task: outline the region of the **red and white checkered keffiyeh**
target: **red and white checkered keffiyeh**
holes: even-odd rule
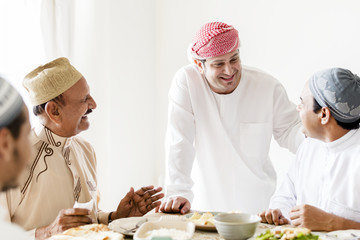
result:
[[[191,51],[194,58],[204,59],[221,55],[228,53],[235,50],[239,48],[240,43],[239,42],[238,32],[233,26],[220,22],[210,22],[201,27],[201,28],[195,36],[192,42],[192,46]]]

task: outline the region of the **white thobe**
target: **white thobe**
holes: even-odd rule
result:
[[[13,224],[10,222],[6,220],[7,213],[6,215],[5,212],[6,212],[1,206],[0,209],[0,239],[10,239],[23,240],[27,240],[31,239],[22,228],[21,228],[15,224]]]
[[[55,134],[48,129],[40,125],[31,131],[31,141],[35,149],[26,168],[20,176],[19,187],[6,192],[6,197],[2,196],[1,201],[8,211],[8,215],[12,222],[16,223],[33,235],[36,228],[48,225],[53,222],[61,209],[72,208],[75,202],[86,203],[92,199],[95,204],[92,214],[92,217],[102,223],[107,223],[108,214],[99,210],[97,206],[97,193],[96,160],[95,151],[89,143],[77,136],[69,138],[61,137]]]
[[[166,196],[182,196],[192,201],[192,209],[220,211],[238,210],[255,213],[268,207],[270,198],[276,188],[276,173],[268,155],[272,135],[279,144],[295,153],[303,138],[300,129],[301,123],[295,106],[288,98],[284,88],[278,81],[269,75],[258,70],[243,66],[240,83],[236,89],[230,94],[223,95],[214,93],[194,65],[189,65],[176,72],[169,94],[169,108],[166,147],[167,169],[167,179]],[[193,169],[194,158],[196,160]]]
[[[306,204],[311,205],[338,216],[360,222],[360,142],[360,130],[351,130],[347,134],[333,142],[327,143],[308,137],[300,147],[295,160],[292,164],[282,184],[271,200],[269,208],[279,208],[285,217],[289,218],[288,214],[291,208],[297,205]]]

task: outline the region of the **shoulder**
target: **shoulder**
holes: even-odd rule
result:
[[[72,142],[74,146],[75,145],[80,148],[84,151],[92,153],[92,154],[96,152],[95,151],[92,145],[87,141],[83,138],[79,136],[75,136],[72,138]]]
[[[73,138],[72,136],[72,140],[71,144],[72,146],[71,148],[75,151],[76,151],[78,156],[79,156],[78,162],[87,162],[87,165],[89,162],[92,167],[96,167],[97,163],[97,160],[95,151],[92,145],[87,141],[81,137],[79,136],[74,136]]]
[[[351,154],[356,155],[360,154],[360,129],[354,129],[349,131],[353,132],[355,133],[350,137],[351,138],[347,140],[348,144],[349,151],[351,148]]]
[[[184,86],[189,85],[189,82],[193,81],[197,81],[197,79],[201,79],[201,75],[198,70],[195,64],[190,64],[181,68],[175,73],[174,80],[174,84],[178,85],[179,86]]]
[[[194,75],[200,75],[200,74],[195,64],[189,64],[185,66],[184,66],[178,70],[175,74],[175,76],[179,76],[179,77],[181,76],[186,77]]]
[[[256,68],[243,65],[242,68],[242,73],[244,77],[251,79],[252,83],[258,83],[276,86],[277,85],[281,85],[279,81],[276,78],[269,74],[268,73]]]
[[[314,138],[308,137],[307,136],[299,147],[297,152],[296,155],[297,159],[301,159],[310,154],[311,155],[321,150],[323,146],[323,142]]]

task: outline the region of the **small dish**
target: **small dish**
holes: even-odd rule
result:
[[[208,231],[216,232],[217,231],[215,225],[210,225],[196,224],[195,222],[195,226],[197,230]],[[186,214],[185,217],[187,220],[191,222],[191,220],[189,220],[193,215],[196,212],[202,215],[207,212],[203,211],[194,211],[194,212]],[[224,212],[209,212],[211,213],[215,216],[214,217],[220,214]]]
[[[137,240],[149,240],[155,237],[170,237],[174,240],[179,239],[191,239],[195,231],[195,224],[191,222],[184,220],[178,219],[160,218],[160,221],[153,221],[144,223],[136,232],[132,239]],[[150,234],[151,231],[156,231],[160,235],[155,236]],[[187,235],[186,237],[176,235],[181,232],[183,235]]]

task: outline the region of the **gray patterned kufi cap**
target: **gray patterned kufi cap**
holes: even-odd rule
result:
[[[22,98],[16,89],[7,81],[1,76],[0,77],[0,128],[6,127],[7,126],[17,117],[18,117],[22,110],[24,105]]]
[[[349,70],[340,68],[331,68],[318,72],[311,77],[309,87],[314,97],[321,107],[328,107],[330,110],[333,117],[340,122],[349,123],[354,122],[360,119],[360,78]]]

